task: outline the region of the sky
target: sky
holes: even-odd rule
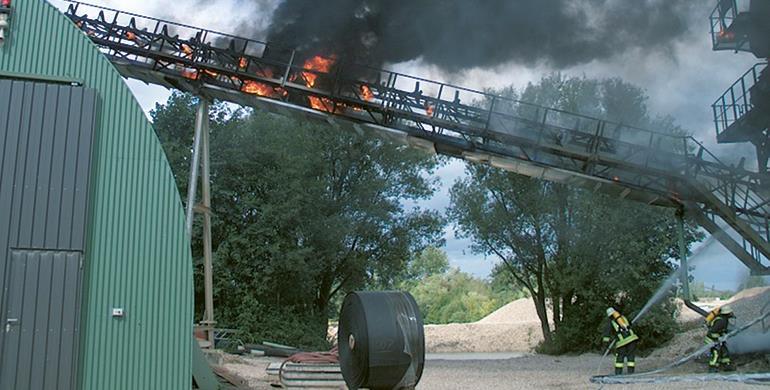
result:
[[[693,14],[689,30],[667,50],[651,52],[631,50],[600,61],[595,61],[563,69],[555,69],[546,65],[527,65],[507,63],[488,68],[475,68],[453,73],[448,73],[419,59],[403,63],[386,65],[388,69],[476,89],[499,88],[510,85],[521,88],[547,74],[558,71],[570,76],[583,76],[591,78],[618,77],[644,88],[648,95],[651,111],[661,115],[670,115],[719,157],[731,161],[745,155],[748,163],[756,160],[752,147],[717,145],[711,111],[711,104],[748,69],[759,61],[750,53],[715,52],[711,50],[708,15],[714,5],[708,1],[702,1],[703,9]],[[265,31],[280,0],[173,0],[147,0],[132,2],[113,0],[92,0],[96,4],[225,32],[236,32],[245,22],[254,31]],[[718,289],[734,289],[746,277],[747,269],[720,244],[710,246],[698,254],[694,278]],[[479,277],[486,277],[497,261],[471,252],[469,241],[455,237],[454,228],[450,226],[445,230],[446,250],[452,265]],[[438,170],[441,185],[435,196],[421,206],[443,211],[449,204],[448,191],[454,181],[463,176],[464,162],[453,160]],[[164,102],[171,93],[163,88],[131,80],[126,81],[142,107],[147,112],[159,102]],[[62,1],[56,0],[51,2],[61,8],[66,7]],[[258,40],[265,36],[253,36]]]

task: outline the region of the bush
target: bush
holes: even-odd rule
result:
[[[673,310],[673,305],[669,303],[664,306],[652,309],[649,313],[636,324],[634,326],[635,331],[640,335],[639,349],[643,351],[655,348],[670,340],[680,329],[672,314]]]
[[[233,323],[228,325],[240,330],[239,338],[246,343],[260,343],[264,340],[292,346],[307,350],[317,350],[322,351],[330,349],[330,345],[326,338],[327,333],[325,317],[308,312],[289,307],[282,309],[261,304],[248,295],[242,301],[233,317]]]

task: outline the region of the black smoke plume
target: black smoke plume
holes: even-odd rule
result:
[[[694,0],[385,0],[284,0],[275,11],[268,33],[268,40],[299,49],[307,55],[331,54],[372,65],[401,62],[420,58],[447,71],[457,71],[474,67],[489,67],[512,61],[527,65],[541,63],[560,68],[602,59],[636,49],[653,51],[666,50],[688,30],[693,7],[707,5]]]

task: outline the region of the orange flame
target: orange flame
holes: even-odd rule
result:
[[[317,84],[318,73],[328,73],[336,60],[336,56],[324,57],[317,55],[305,61],[303,69],[315,71],[313,72],[301,72],[307,87],[312,88]],[[313,96],[309,96],[308,99],[311,107],[318,110],[330,112],[334,110],[335,104],[327,99]]]
[[[336,56],[324,57],[317,55],[305,61],[303,68],[317,72],[318,73],[311,72],[301,72],[306,81],[306,85],[311,88],[315,86],[319,73],[328,73],[336,60]]]
[[[367,101],[371,101],[374,99],[374,95],[370,88],[366,85],[362,85],[361,87],[361,91],[363,99]]]
[[[330,111],[328,107],[324,104],[326,102],[320,98],[313,96],[309,96],[309,101],[312,108],[319,110],[326,111]]]
[[[203,71],[208,75],[215,78],[218,77],[219,74],[216,72],[207,69]]]
[[[272,87],[263,83],[248,80],[245,81],[241,90],[246,93],[253,94],[260,96],[267,97],[273,96],[274,91]]]
[[[181,51],[185,54],[187,58],[192,59],[193,53],[193,49],[188,45],[183,43],[181,46]]]
[[[184,69],[181,71],[181,75],[185,78],[192,80],[196,80],[198,78],[198,74],[197,70],[191,69]]]
[[[136,34],[130,31],[126,31],[125,36],[128,40],[132,41],[136,40],[137,37]]]
[[[246,69],[248,65],[248,61],[245,57],[241,57],[239,61],[239,68],[244,69]]]
[[[728,31],[723,28],[721,28],[718,34],[719,39],[726,41],[731,41],[735,39],[735,34],[732,32]]]

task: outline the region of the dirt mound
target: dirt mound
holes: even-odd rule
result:
[[[511,302],[500,308],[477,322],[479,324],[515,324],[522,323],[539,322],[539,321],[532,298],[522,298]]]
[[[530,352],[543,338],[539,322],[509,324],[499,323],[479,323],[436,325],[425,325],[426,351],[431,353],[478,352]]]

